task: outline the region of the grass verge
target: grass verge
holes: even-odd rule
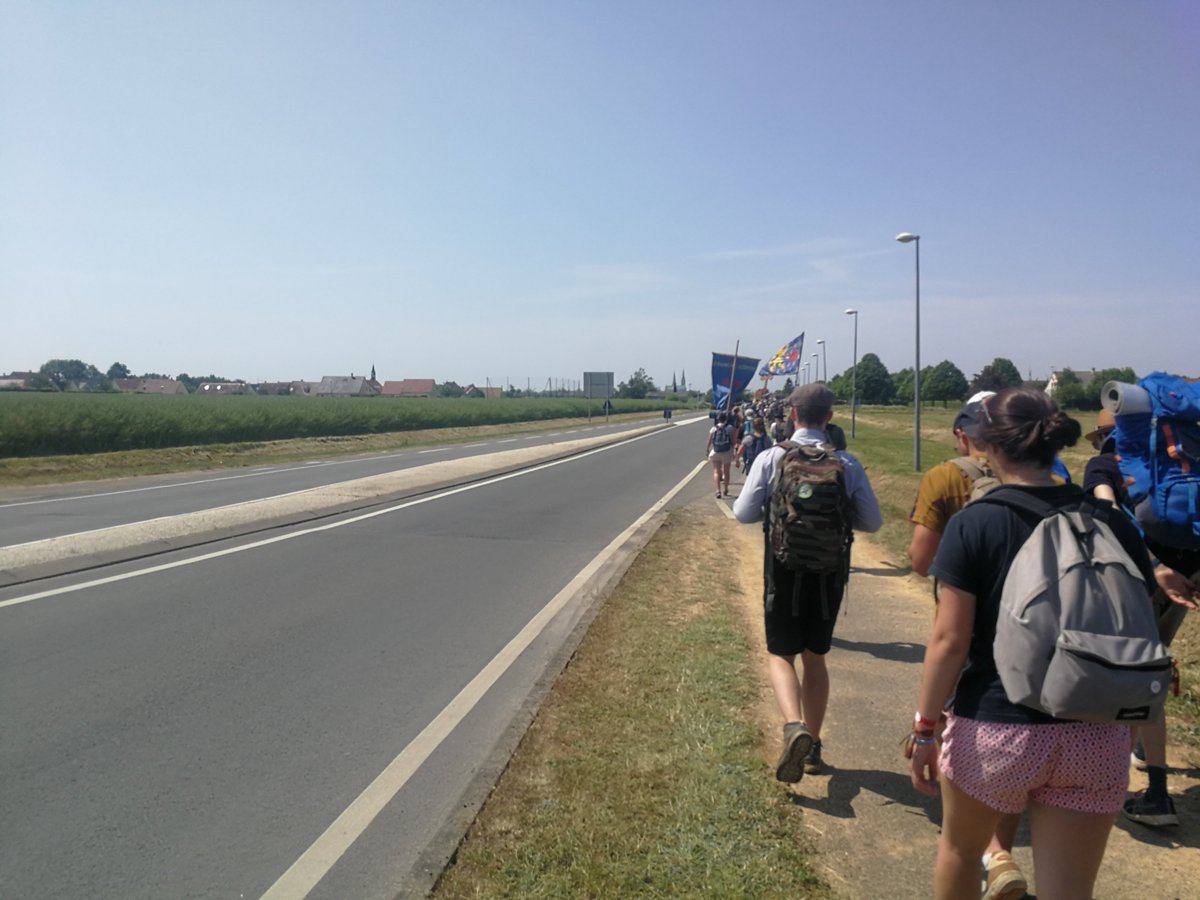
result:
[[[606,603],[521,744],[509,768],[434,891],[437,898],[496,897],[823,897],[829,891],[811,871],[798,817],[786,794],[764,775],[761,729],[754,717],[761,673],[736,605],[744,602],[724,563],[725,550],[716,537],[721,530],[692,527],[700,512],[685,510],[671,515]]]

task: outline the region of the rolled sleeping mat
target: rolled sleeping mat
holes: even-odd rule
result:
[[[1100,399],[1103,407],[1109,411],[1115,416],[1147,414],[1152,413],[1152,406],[1150,394],[1140,386],[1114,381],[1109,381],[1102,387]]]

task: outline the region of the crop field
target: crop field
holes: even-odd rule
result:
[[[445,398],[328,398],[265,396],[227,396],[223,397],[102,394],[0,393],[0,458],[79,454],[305,438],[364,435],[453,427],[464,427],[585,417],[603,414],[600,401],[581,399],[504,398],[500,399]],[[663,401],[613,400],[616,413],[628,413],[659,410],[670,404]]]

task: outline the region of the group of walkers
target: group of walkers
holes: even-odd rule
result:
[[[1011,854],[1021,815],[1028,814],[1039,898],[1090,898],[1111,829],[1119,813],[1151,827],[1178,823],[1166,788],[1165,729],[1160,706],[1129,714],[1139,729],[1123,721],[1081,721],[1009,700],[994,649],[1006,581],[1018,554],[1043,519],[1065,514],[1106,534],[1125,557],[1138,590],[1126,601],[1158,619],[1160,642],[1167,645],[1200,592],[1200,553],[1151,547],[1121,504],[1123,482],[1109,439],[1114,422],[1103,417],[1088,438],[1100,453],[1089,464],[1081,487],[1071,483],[1057,455],[1080,439],[1083,429],[1039,389],[1014,388],[972,397],[952,425],[959,456],[924,473],[910,518],[914,530],[909,552],[914,572],[935,576],[936,613],[927,646],[911,736],[905,745],[915,789],[942,798],[943,821],[934,876],[934,897],[1009,900],[1025,895],[1029,884]],[[790,784],[823,770],[822,728],[831,690],[825,662],[848,573],[852,531],[875,532],[884,521],[862,463],[830,440],[835,395],[822,384],[798,387],[787,399],[787,439],[755,450],[733,510],[739,522],[764,522],[764,610],[769,680],[785,722],[776,778]],[[1140,731],[1134,763],[1148,770],[1150,788],[1127,800],[1131,746]],[[715,434],[730,423],[719,418],[709,435],[718,497],[728,492],[728,467],[718,469]],[[729,464],[739,456],[729,439]],[[750,435],[766,434],[752,422]]]

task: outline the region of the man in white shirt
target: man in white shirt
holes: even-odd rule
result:
[[[824,575],[786,568],[772,553],[770,535],[765,538],[764,616],[770,681],[784,720],[784,747],[775,773],[778,780],[788,783],[800,781],[804,773],[815,774],[822,770],[821,729],[828,702],[830,686],[824,655],[828,652],[849,569],[849,559],[840,574]],[[829,444],[825,429],[831,419],[835,394],[821,383],[798,386],[787,399],[793,431],[791,441],[798,444]],[[777,445],[759,454],[754,460],[744,486],[733,507],[736,518],[744,524],[763,520],[773,490],[776,465],[789,448]],[[850,523],[855,531],[876,532],[883,524],[882,514],[863,467],[854,456],[844,451],[833,451],[842,460],[844,489],[850,505]],[[802,678],[797,676],[796,657],[800,657]],[[776,599],[795,597],[795,604]]]

